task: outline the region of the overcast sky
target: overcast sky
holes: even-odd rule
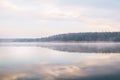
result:
[[[25,37],[41,37],[56,34],[62,33],[77,32],[95,32],[116,31],[120,31],[120,0],[0,0],[0,38],[6,38]]]

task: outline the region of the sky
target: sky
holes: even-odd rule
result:
[[[113,32],[120,31],[120,0],[0,0],[0,38],[30,38],[43,37],[56,34],[67,33],[86,32]]]

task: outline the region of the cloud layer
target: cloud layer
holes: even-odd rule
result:
[[[7,34],[13,32],[14,30],[20,33],[17,33],[15,32],[17,35],[22,33],[23,34],[31,34],[30,36],[33,37],[31,36],[35,37],[32,34],[40,34],[40,32],[44,35],[61,33],[70,32],[77,32],[90,31],[88,32],[95,31],[120,31],[120,22],[119,24],[120,18],[120,10],[119,12],[120,6],[120,1],[116,0],[97,0],[99,1],[93,0],[90,1],[88,0],[46,0],[22,0],[20,1],[18,0],[1,0],[0,3],[0,18],[1,16],[0,22],[1,22],[0,26],[1,32],[0,34]],[[34,30],[36,31],[31,31]],[[9,27],[9,31],[8,29]]]

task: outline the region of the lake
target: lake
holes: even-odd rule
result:
[[[109,43],[101,42],[97,43],[99,42],[93,43],[95,42],[89,43],[80,43],[82,42],[76,43],[75,42],[69,43],[70,42],[64,43],[63,42],[57,43],[58,42],[52,43],[47,42],[39,43],[20,43],[14,42],[12,43],[0,43],[0,80],[120,80],[120,43],[118,43],[108,42]]]

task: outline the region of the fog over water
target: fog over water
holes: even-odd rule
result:
[[[55,42],[57,43],[0,43],[0,80],[120,80],[120,43],[107,43],[103,42],[99,43],[59,43]]]

